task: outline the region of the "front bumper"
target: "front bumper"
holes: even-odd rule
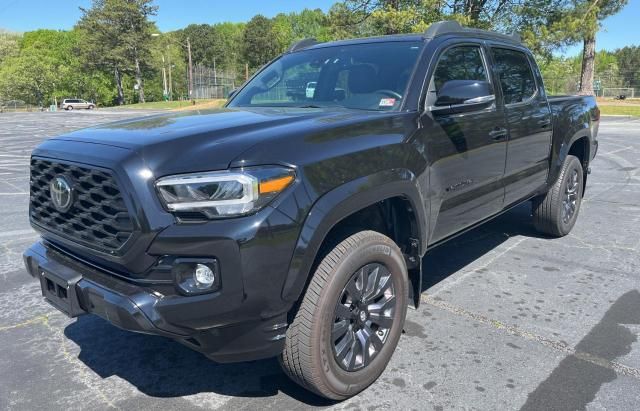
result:
[[[198,296],[166,296],[146,286],[116,278],[65,254],[44,242],[40,241],[31,246],[24,254],[24,262],[30,275],[40,281],[44,297],[55,307],[71,317],[75,317],[89,313],[97,315],[118,327],[129,331],[170,337],[204,354],[215,361],[224,362],[244,361],[275,356],[282,352],[287,322],[285,313],[269,318],[242,317],[243,310],[238,309],[234,323],[206,329],[193,328],[188,320],[184,324],[176,323],[176,318],[180,318],[203,307],[211,308],[217,300],[225,311],[241,304],[241,300],[215,293]],[[217,315],[213,311],[210,316]]]

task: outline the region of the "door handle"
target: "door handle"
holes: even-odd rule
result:
[[[500,141],[506,139],[507,135],[507,129],[505,128],[496,127],[491,131],[489,132],[489,136],[492,140],[496,141]]]
[[[542,128],[546,128],[550,126],[551,124],[551,122],[547,120],[540,120],[538,123],[538,125]]]

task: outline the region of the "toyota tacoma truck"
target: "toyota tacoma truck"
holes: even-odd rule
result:
[[[71,317],[94,313],[122,329],[172,338],[218,362],[238,362],[278,356],[283,369],[295,382],[322,396],[337,400],[351,397],[373,383],[386,367],[400,339],[408,306],[418,306],[422,289],[422,258],[428,250],[525,202],[532,202],[532,225],[548,237],[566,236],[576,223],[592,158],[596,155],[599,111],[592,96],[547,97],[538,66],[518,37],[461,27],[452,21],[432,24],[425,33],[319,43],[305,39],[261,69],[218,110],[162,114],[75,131],[43,142],[32,154],[29,217],[42,238],[23,253],[28,273],[39,280],[45,300]]]

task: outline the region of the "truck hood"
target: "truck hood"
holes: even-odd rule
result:
[[[160,174],[166,174],[226,169],[232,161],[245,151],[259,143],[289,135],[302,137],[331,128],[376,117],[384,116],[384,113],[336,109],[265,108],[251,109],[235,109],[224,109],[163,114],[116,122],[80,130],[57,137],[53,140],[91,143],[94,150],[101,146],[109,146],[133,151],[144,161],[146,166]]]

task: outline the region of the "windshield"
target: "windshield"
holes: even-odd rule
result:
[[[336,107],[369,110],[394,110],[400,107],[410,77],[423,45],[420,41],[397,41],[393,42],[358,44],[311,49],[284,55],[272,63],[251,80],[232,100],[228,107],[303,107],[307,108]]]

